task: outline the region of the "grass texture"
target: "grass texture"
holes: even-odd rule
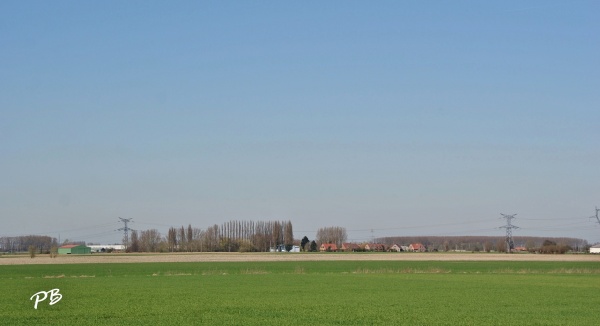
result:
[[[0,324],[11,325],[295,325],[586,325],[598,325],[600,318],[595,308],[600,306],[600,264],[592,262],[486,262],[330,261],[324,262],[165,263],[44,265],[18,265],[0,266],[0,284],[3,294],[0,298]],[[59,288],[62,299],[52,306],[48,300],[40,302],[35,310],[30,296],[40,291],[47,291]]]

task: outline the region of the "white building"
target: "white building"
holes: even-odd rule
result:
[[[116,245],[89,245],[87,246],[91,248],[92,253],[96,252],[97,253],[107,252],[111,250],[116,251],[124,251],[126,246],[122,245],[114,244]]]
[[[589,252],[592,253],[600,254],[600,244],[596,244],[596,245],[590,247],[590,248]]]

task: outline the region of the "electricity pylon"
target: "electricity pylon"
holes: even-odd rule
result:
[[[505,228],[506,230],[507,253],[511,253],[514,248],[514,243],[512,237],[512,229],[516,229],[520,228],[516,226],[511,224],[511,220],[518,214],[509,215],[501,213],[502,217],[507,219],[507,224],[504,226],[499,227],[501,228]]]
[[[129,239],[128,235],[129,231],[130,230],[132,229],[128,227],[128,223],[130,222],[134,222],[132,220],[132,218],[126,219],[119,217],[120,221],[124,223],[124,227],[122,228],[120,228],[116,231],[124,231],[124,235],[123,240],[125,248],[126,250],[127,248],[129,243]]]

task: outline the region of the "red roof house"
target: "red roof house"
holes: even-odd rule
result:
[[[426,251],[426,247],[423,245],[419,243],[412,243],[414,244],[410,244],[409,249],[410,251],[417,252],[424,252]]]
[[[321,251],[329,251],[327,252],[333,251],[337,251],[338,249],[336,244],[330,243],[325,243],[321,245],[320,250]]]
[[[383,252],[386,249],[384,244],[373,243],[369,243],[365,245],[365,250],[368,251],[379,251]]]

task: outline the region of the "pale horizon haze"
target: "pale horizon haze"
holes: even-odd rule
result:
[[[129,226],[135,230],[158,229],[164,236],[171,225],[204,228],[231,220],[291,220],[296,238],[314,238],[318,227],[345,226],[350,242],[369,241],[372,237],[427,235],[452,236],[505,235],[503,214],[515,214],[513,236],[572,237],[600,243],[600,225],[594,217],[600,196],[600,1],[313,1],[291,2],[265,1],[1,1],[0,14],[0,237],[36,234],[97,243],[121,242],[119,217],[134,219]]]

